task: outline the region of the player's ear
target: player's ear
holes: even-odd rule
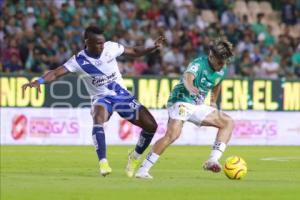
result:
[[[86,39],[88,38],[84,39],[84,49],[88,48],[87,47],[87,45],[86,45],[88,40]]]
[[[88,38],[85,38],[84,41],[85,46],[87,46],[88,42],[89,42]]]

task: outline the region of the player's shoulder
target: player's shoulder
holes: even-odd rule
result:
[[[119,43],[111,41],[107,41],[104,43],[104,47],[115,47],[121,44],[119,44]]]
[[[110,41],[106,41],[104,44],[104,48],[111,51],[115,51],[116,50],[121,49],[124,47],[122,45],[116,42]]]
[[[72,55],[73,56],[69,59],[71,60],[71,59],[75,61],[82,60],[82,59],[86,59],[87,56],[83,48],[82,50],[81,50],[78,52]]]
[[[83,50],[79,51],[79,52],[74,54],[70,57],[69,57],[68,61],[76,61],[76,59],[80,56],[84,56],[84,50]]]
[[[202,55],[198,57],[193,60],[192,62],[200,63],[207,62],[208,58],[208,56],[204,55]]]
[[[82,61],[83,60],[82,57],[84,57],[84,53],[83,53],[84,51],[83,50],[77,53],[72,55],[63,65],[67,70],[71,72],[75,72],[78,71],[80,64]]]
[[[105,47],[108,46],[114,45],[115,42],[110,41],[106,41],[104,44]]]
[[[216,72],[219,76],[225,76],[227,74],[228,70],[227,66],[224,66],[221,70]]]
[[[75,59],[80,56],[86,56],[84,49],[83,49],[78,52],[74,54],[73,54],[71,58],[74,58]]]
[[[194,59],[190,62],[189,66],[197,66],[197,68],[200,68],[202,65],[202,68],[204,64],[205,66],[207,62],[207,56],[200,56]]]

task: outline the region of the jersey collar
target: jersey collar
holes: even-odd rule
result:
[[[84,53],[88,56],[95,59],[99,59],[101,56],[102,52],[101,51],[100,55],[95,55],[90,53],[85,49],[84,48]]]

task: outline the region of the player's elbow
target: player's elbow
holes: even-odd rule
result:
[[[188,86],[193,85],[194,75],[193,75],[190,73],[185,73],[183,78],[183,82],[185,86]]]
[[[134,58],[142,56],[141,52],[137,49],[135,48],[130,48],[125,50],[125,55],[130,57],[134,57]]]
[[[144,55],[140,52],[136,50],[134,51],[133,52],[132,57],[136,57],[135,58],[143,56]]]
[[[186,78],[187,77],[184,77],[183,82],[185,88],[189,88],[189,83]]]

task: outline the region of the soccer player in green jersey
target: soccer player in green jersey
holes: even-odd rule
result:
[[[233,119],[229,116],[216,108],[216,103],[220,89],[220,83],[225,76],[227,69],[226,64],[233,54],[232,44],[224,39],[219,39],[214,41],[212,46],[210,48],[208,56],[201,56],[192,61],[183,75],[180,82],[172,91],[168,101],[168,105],[169,119],[166,134],[155,143],[152,150],[147,156],[136,173],[134,177],[152,179],[152,177],[149,173],[150,168],[155,164],[159,157],[169,145],[175,141],[180,136],[183,125],[186,120],[200,126],[210,126],[218,128],[218,132],[210,155],[208,159],[203,166],[204,170],[209,170],[213,172],[221,172],[221,166],[218,161],[222,155],[231,136],[234,125]],[[204,104],[204,100],[210,90],[212,91],[211,102],[210,106]]]

